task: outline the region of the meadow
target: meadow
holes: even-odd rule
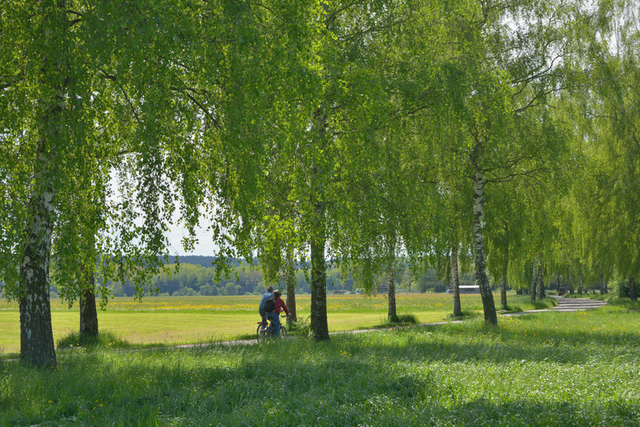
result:
[[[98,313],[100,330],[116,336],[134,345],[167,345],[204,343],[253,338],[259,316],[257,312],[257,306],[260,297],[255,295],[242,296],[194,297],[146,297],[139,301],[132,298],[118,297],[110,300],[105,310]],[[329,295],[328,300],[328,321],[330,332],[371,328],[385,323],[387,314],[387,299],[383,296],[343,295]],[[453,310],[452,296],[445,294],[397,294],[398,314],[413,314],[420,322],[427,323],[444,321],[448,319]],[[19,352],[20,341],[18,303],[0,299],[0,356]],[[77,304],[71,308],[59,299],[52,299],[52,324],[55,342],[79,330],[79,313]],[[471,314],[481,311],[482,307],[479,295],[462,295],[462,309]],[[300,295],[296,297],[298,314],[302,319],[310,314],[310,295]],[[527,298],[519,297],[523,304],[527,304]]]
[[[174,426],[229,425],[340,426],[350,425],[389,426],[457,426],[474,425],[535,426],[637,426],[640,422],[640,316],[636,306],[612,304],[594,311],[571,313],[550,312],[500,318],[498,327],[486,327],[479,316],[459,323],[431,326],[417,326],[333,335],[329,342],[317,343],[309,339],[297,338],[258,344],[211,344],[185,348],[169,347],[138,350],[113,349],[106,345],[59,351],[59,371],[31,369],[14,362],[0,361],[0,425],[55,425]]]

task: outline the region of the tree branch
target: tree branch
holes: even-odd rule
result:
[[[209,118],[216,128],[220,127],[218,120],[215,118],[208,108],[205,107],[200,101],[195,98],[192,94],[201,94],[198,90],[188,87],[183,83],[184,88],[180,88],[176,86],[170,86],[171,90],[182,93],[190,100],[199,107],[202,112]]]
[[[110,74],[102,68],[99,69],[103,73],[103,77],[114,82],[118,87],[121,91],[131,110],[134,117],[139,125],[141,121],[139,117],[132,102],[124,89],[115,75]]]

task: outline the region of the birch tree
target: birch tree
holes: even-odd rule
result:
[[[469,179],[473,186],[473,200],[476,280],[481,289],[486,323],[497,323],[495,309],[485,269],[486,263],[484,225],[496,215],[484,216],[486,207],[495,206],[493,198],[499,199],[501,187],[511,181],[519,181],[520,188],[526,188],[525,183],[535,188],[534,181],[546,175],[553,176],[566,149],[566,127],[550,107],[551,102],[562,89],[575,64],[577,34],[589,25],[590,13],[579,4],[564,3],[554,8],[523,2],[514,1],[499,5],[493,2],[483,2],[478,9],[469,9],[467,15],[460,15],[469,22],[477,22],[467,28],[479,28],[478,32],[462,32],[458,39],[459,50],[449,58],[444,76],[455,91],[443,92],[445,117],[460,131],[454,140],[458,145],[439,139],[448,156],[465,165],[457,176]],[[497,224],[493,224],[487,231],[499,231]],[[536,204],[527,205],[535,215]],[[508,256],[502,255],[503,265]],[[440,162],[447,165],[452,161]]]
[[[309,36],[307,49],[302,46],[287,65],[299,70],[298,75],[289,75],[286,86],[300,91],[289,96],[296,102],[283,101],[276,104],[281,114],[276,121],[278,129],[286,129],[279,140],[269,136],[262,178],[265,192],[260,199],[267,200],[248,223],[258,227],[262,236],[269,227],[264,226],[264,220],[271,221],[277,214],[282,224],[289,223],[297,236],[295,242],[305,242],[306,254],[299,252],[309,264],[312,294],[311,313],[311,327],[314,338],[319,341],[329,339],[327,323],[326,294],[326,269],[328,263],[341,259],[339,253],[346,253],[355,241],[347,231],[350,217],[355,211],[348,195],[353,193],[365,174],[362,165],[371,156],[366,144],[374,142],[375,129],[386,112],[382,76],[377,76],[370,67],[375,58],[375,48],[379,46],[379,38],[397,18],[382,4],[330,2],[315,4],[309,1],[301,10],[308,11],[297,22],[307,26],[304,34]],[[285,186],[268,184],[275,179],[289,182]],[[282,258],[285,252],[283,246],[272,253]],[[278,171],[287,171],[288,177],[280,179]],[[284,189],[284,194],[276,194]]]
[[[96,254],[101,253],[104,271],[116,271],[122,276],[147,270],[132,267],[141,265],[151,269],[159,265],[158,255],[166,248],[165,233],[176,202],[168,180],[185,174],[165,161],[167,152],[183,153],[172,144],[192,130],[189,103],[184,109],[174,108],[167,114],[175,93],[171,88],[172,78],[180,77],[173,60],[159,53],[179,52],[181,44],[171,46],[178,32],[180,11],[154,9],[155,4],[97,5],[90,7],[74,2],[45,1],[35,4],[18,2],[3,8],[0,24],[1,83],[2,141],[7,156],[2,156],[3,192],[6,196],[3,206],[2,273],[7,295],[20,301],[21,325],[21,357],[28,363],[40,366],[57,366],[51,327],[49,288],[51,282],[50,267],[53,260],[67,278],[76,273],[78,280],[61,289],[63,295],[70,300],[89,289],[95,270]],[[117,166],[120,173],[121,198],[106,205],[110,177],[109,166]],[[72,230],[84,242],[67,247]],[[112,233],[96,234],[104,224]],[[109,163],[109,158],[125,154],[115,163]],[[98,237],[98,247],[109,250],[97,250],[91,242]],[[139,20],[139,26],[132,26],[131,15]],[[79,262],[75,266],[68,262],[74,255]],[[160,29],[170,21],[177,25]],[[125,143],[122,136],[133,137]],[[150,30],[137,32],[142,26]]]
[[[588,157],[586,177],[592,188],[588,192],[586,185],[575,184],[575,205],[581,207],[575,211],[575,224],[586,244],[583,252],[586,265],[598,267],[605,273],[613,271],[606,266],[611,265],[619,279],[626,279],[631,284],[638,273],[637,228],[637,161],[637,149],[639,138],[638,82],[640,77],[638,58],[638,35],[640,31],[637,1],[621,1],[600,4],[603,21],[610,24],[591,45],[588,58],[589,74],[588,89],[581,122],[584,139],[578,143]],[[590,206],[588,211],[583,210],[585,205]]]

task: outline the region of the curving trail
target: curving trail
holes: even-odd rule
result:
[[[552,311],[561,311],[566,312],[579,311],[591,309],[598,308],[606,304],[605,301],[594,300],[589,298],[567,298],[556,296],[550,296],[557,301],[558,305],[550,309]]]
[[[513,313],[502,314],[502,316],[516,316],[525,314],[545,312],[547,311],[566,312],[584,311],[585,310],[598,308],[608,303],[603,301],[595,300],[588,298],[566,298],[553,295],[548,296],[554,298],[558,305],[548,309],[543,309],[529,310]]]

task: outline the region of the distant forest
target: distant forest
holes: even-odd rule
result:
[[[162,296],[206,296],[260,294],[264,292],[266,286],[262,278],[262,272],[255,266],[242,265],[239,261],[232,263],[231,276],[215,280],[215,268],[211,265],[215,258],[204,256],[181,256],[179,260],[179,271],[171,276],[164,273],[159,274],[150,285]],[[399,291],[422,292],[445,292],[448,284],[438,280],[435,271],[430,270],[416,278],[409,268],[405,268],[398,277],[396,285]],[[327,269],[327,292],[335,293],[357,292],[359,287],[350,275],[344,279],[341,275],[340,269]],[[109,286],[114,296],[132,296],[134,289],[132,283],[111,283]],[[310,286],[304,271],[300,269],[296,271],[297,293],[310,293]],[[386,292],[387,275],[381,275],[378,279],[379,288],[380,292]],[[472,285],[474,280],[472,273],[461,275],[461,282]],[[173,267],[176,261],[175,257],[171,257],[169,267]]]
[[[212,264],[215,258],[208,256],[180,256],[178,272],[169,275],[163,272],[159,274],[151,281],[149,289],[155,289],[155,295],[168,296],[206,296],[262,294],[267,286],[262,279],[262,273],[258,267],[246,265],[237,261],[231,263],[231,275],[215,280],[215,269]],[[438,293],[447,291],[448,284],[438,279],[435,270],[431,269],[416,276],[407,266],[397,277],[396,288],[398,292],[433,292]],[[328,268],[327,273],[327,293],[357,293],[360,287],[350,274],[344,280],[339,268]],[[134,285],[130,282],[110,282],[108,286],[113,296],[134,296]],[[307,275],[303,269],[297,269],[296,274],[296,293],[301,294],[311,293]],[[460,273],[461,286],[474,284],[475,279],[472,272]],[[387,274],[378,277],[377,293],[386,293],[388,280]],[[174,271],[176,257],[169,257],[169,270]],[[51,298],[58,297],[57,288],[51,286]],[[0,282],[0,297],[4,297],[3,287]]]

